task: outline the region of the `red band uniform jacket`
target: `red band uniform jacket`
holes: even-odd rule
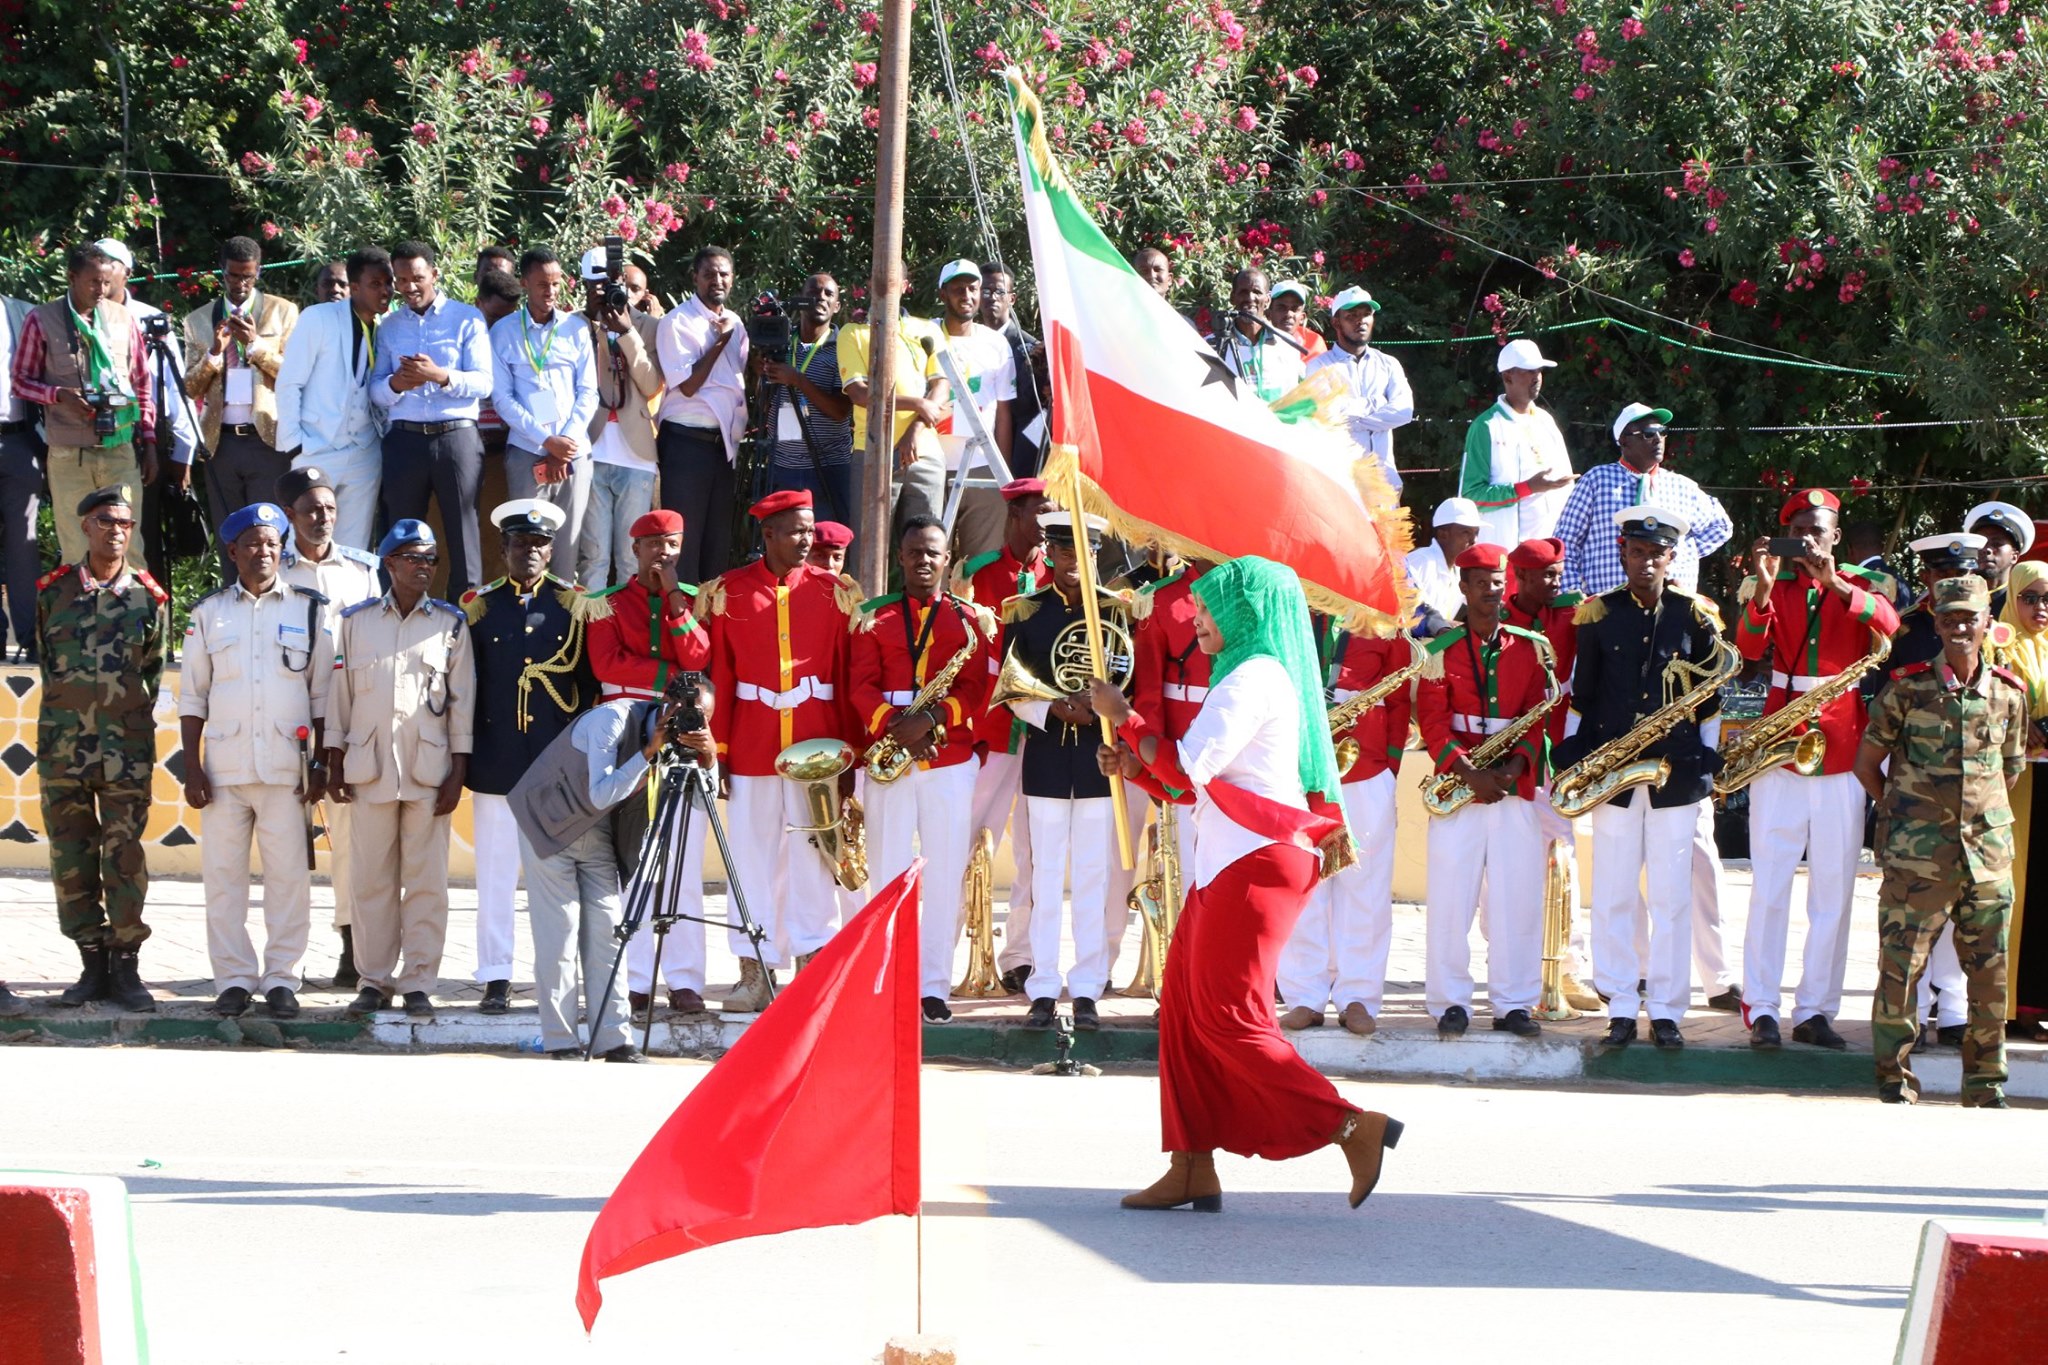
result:
[[[942,700],[929,710],[946,737],[933,758],[916,764],[921,769],[952,767],[975,759],[976,729],[993,679],[988,666],[990,642],[996,631],[992,613],[948,592],[923,601],[896,593],[865,604],[866,619],[852,641],[850,694],[853,711],[863,726],[868,745],[880,740],[930,679],[937,677],[971,640],[974,648]]]
[[[832,737],[858,745],[862,731],[852,720],[848,696],[853,626],[858,622],[860,597],[853,579],[805,564],[779,578],[759,559],[723,574],[705,594],[711,619],[711,673],[715,694],[712,730],[720,758],[737,777],[773,776],[776,756],[792,743]]]
[[[1763,714],[1770,715],[1871,651],[1873,630],[1888,637],[1897,633],[1901,622],[1894,604],[1873,586],[1875,575],[1852,566],[1838,565],[1835,572],[1851,588],[1848,596],[1823,588],[1803,571],[1781,570],[1765,607],[1759,610],[1752,580],[1746,580],[1741,590],[1744,606],[1735,630],[1735,645],[1746,660],[1770,659],[1771,677]],[[1866,699],[1856,687],[1821,710],[1817,726],[1827,740],[1822,775],[1850,772],[1868,720]]]
[[[1408,664],[1411,657],[1406,637],[1382,638],[1355,635],[1330,622],[1325,624],[1320,640],[1330,705],[1341,705]],[[1341,780],[1346,784],[1365,781],[1391,770],[1398,773],[1414,708],[1412,684],[1396,689],[1388,698],[1359,717],[1347,731],[1332,737],[1335,742],[1349,737],[1359,745],[1359,758]]]
[[[1441,774],[1481,743],[1542,702],[1551,683],[1548,642],[1540,633],[1502,624],[1491,643],[1481,643],[1461,624],[1431,639],[1426,647],[1431,657],[1417,687],[1414,704],[1417,724],[1436,771]],[[1544,777],[1545,735],[1540,725],[1515,747],[1527,759],[1515,794],[1529,800]]]
[[[1139,618],[1134,635],[1134,668],[1132,680],[1132,707],[1144,718],[1150,731],[1177,743],[1186,733],[1206,699],[1212,659],[1198,648],[1195,630],[1196,601],[1192,588],[1199,574],[1189,569],[1155,583],[1140,593],[1134,614]]]
[[[712,648],[710,634],[691,608],[672,616],[655,604],[655,595],[634,577],[593,597],[595,610],[587,628],[588,654],[591,670],[600,684],[601,700],[632,699],[659,699],[678,671],[708,671]],[[680,584],[680,592],[693,601],[699,600],[697,588]]]

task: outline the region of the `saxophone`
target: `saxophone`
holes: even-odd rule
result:
[[[1801,730],[1829,704],[1855,687],[1866,672],[1882,663],[1889,654],[1892,642],[1882,631],[1870,629],[1872,650],[1826,681],[1744,728],[1724,749],[1722,770],[1714,782],[1715,795],[1723,799],[1745,788],[1758,777],[1775,768],[1789,765],[1797,775],[1811,776],[1821,769],[1826,753],[1826,737],[1817,729]]]
[[[1467,761],[1476,769],[1490,768],[1505,760],[1528,732],[1543,723],[1548,714],[1562,699],[1562,689],[1546,668],[1547,688],[1544,700],[1466,754]],[[1474,796],[1472,788],[1454,774],[1444,773],[1424,780],[1422,787],[1424,804],[1431,815],[1441,817],[1456,813],[1471,802]]]
[[[1725,640],[1716,640],[1716,656],[1699,683],[1648,716],[1642,717],[1624,734],[1605,743],[1553,778],[1550,800],[1557,814],[1572,820],[1635,786],[1661,787],[1670,775],[1670,760],[1641,758],[1645,750],[1671,734],[1743,667],[1739,652]]]
[[[903,714],[927,711],[938,705],[950,691],[958,675],[977,649],[981,641],[970,624],[965,642],[939,673],[929,678],[910,703]],[[909,751],[886,733],[864,752],[864,762],[870,780],[886,784],[897,780],[910,770],[913,760]],[[944,744],[944,731],[942,726],[935,732],[937,744]]]
[[[1358,741],[1346,733],[1364,715],[1422,672],[1428,659],[1426,648],[1412,636],[1405,636],[1410,650],[1410,661],[1351,698],[1328,709],[1327,722],[1334,742],[1337,771],[1340,778],[1354,766],[1360,755]]]

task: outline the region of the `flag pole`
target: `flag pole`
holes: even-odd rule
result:
[[[878,92],[879,119],[869,306],[870,337],[868,422],[863,477],[855,495],[859,507],[856,575],[869,593],[886,590],[891,560],[890,532],[893,497],[896,357],[899,347],[898,307],[902,291],[903,211],[910,42],[910,0],[882,0]]]
[[[1094,555],[1086,529],[1078,451],[1076,450],[1070,472],[1069,484],[1063,498],[1075,517],[1075,538],[1086,635],[1090,653],[1091,673],[1097,677],[1106,677],[1101,617],[1097,600]],[[1112,772],[1109,779],[1118,850],[1123,871],[1133,870],[1134,860],[1127,818],[1127,798],[1121,776]],[[1099,717],[1103,744],[1113,746],[1117,743],[1114,728],[1107,717]]]
[[[922,1272],[922,1239],[923,1217],[922,1199],[920,1201],[915,1221],[916,1265],[916,1303],[915,1314],[916,1330],[919,1335],[923,1335],[922,1306],[923,1277]]]

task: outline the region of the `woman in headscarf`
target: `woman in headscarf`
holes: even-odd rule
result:
[[[2042,765],[2048,762],[2048,747],[2037,724],[2029,734],[2027,770],[2012,792],[2016,832],[2013,904],[2009,922],[2006,1013],[2009,1037],[2034,1042],[2048,1041],[2048,790],[2042,790]],[[2013,640],[1996,651],[1999,662],[2022,679],[2027,688],[2030,720],[2038,722],[2048,714],[2048,563],[2028,561],[2013,565],[2000,620],[2012,628]],[[2044,854],[2042,885],[2038,894],[2029,897],[2030,848],[2039,842]],[[2033,935],[2022,934],[2029,900],[2037,902]]]
[[[1296,1052],[1277,1028],[1273,1004],[1277,961],[1328,857],[1330,872],[1349,849],[1338,800],[1339,776],[1323,710],[1319,667],[1305,597],[1293,570],[1249,556],[1208,571],[1196,584],[1198,646],[1212,658],[1211,682],[1201,711],[1177,745],[1149,730],[1116,688],[1097,680],[1091,692],[1094,709],[1117,725],[1122,746],[1102,749],[1103,768],[1122,770],[1166,798],[1193,802],[1195,856],[1160,995],[1160,1069],[1163,1142],[1170,1170],[1155,1184],[1122,1200],[1126,1208],[1220,1210],[1222,1194],[1212,1154],[1217,1149],[1279,1161],[1335,1143],[1351,1167],[1350,1205],[1362,1204],[1379,1180],[1384,1150],[1397,1143],[1403,1125],[1383,1114],[1358,1110]]]

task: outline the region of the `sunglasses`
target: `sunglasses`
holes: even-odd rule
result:
[[[1667,428],[1661,425],[1652,424],[1627,433],[1630,439],[1662,439],[1666,434]]]
[[[2048,593],[2025,592],[2018,595],[2018,602],[2029,609],[2038,610],[2048,607]]]
[[[432,567],[438,564],[438,557],[437,553],[421,552],[398,552],[393,557],[410,564],[423,567]]]
[[[119,519],[102,515],[93,517],[94,524],[104,530],[113,530],[132,531],[136,525],[136,521],[132,519]]]

